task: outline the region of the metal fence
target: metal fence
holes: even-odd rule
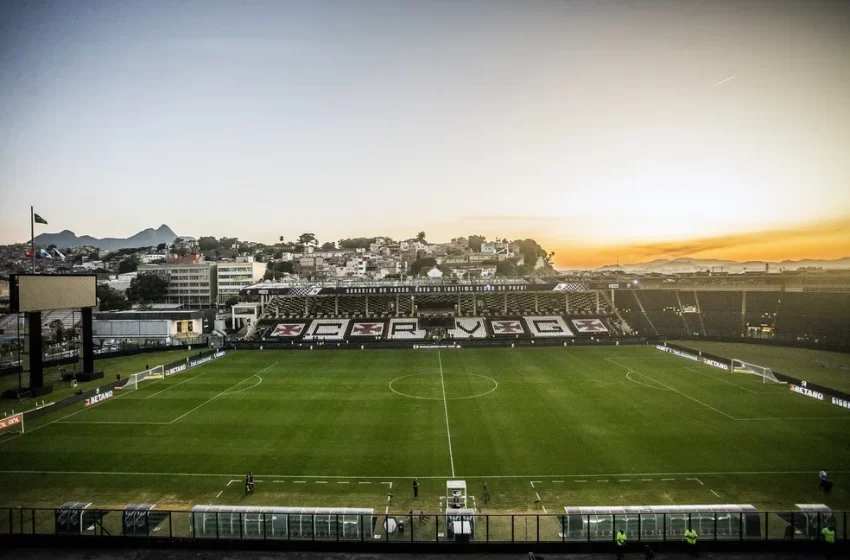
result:
[[[692,527],[698,532],[698,541],[749,541],[819,541],[824,527],[834,527],[836,543],[847,543],[848,512],[706,512],[627,514],[540,514],[506,515],[458,514],[451,512],[436,514],[418,513],[362,515],[264,512],[262,507],[249,508],[254,511],[226,512],[175,511],[146,509],[142,506],[130,506],[125,509],[84,509],[0,508],[0,535],[77,535],[95,537],[139,537],[202,540],[255,540],[392,543],[550,543],[613,542],[618,530],[624,530],[630,543],[684,542],[684,529]]]

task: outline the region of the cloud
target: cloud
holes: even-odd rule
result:
[[[583,244],[579,241],[561,242],[551,240],[543,246],[552,246],[556,253],[556,265],[563,267],[594,267],[616,262],[633,264],[659,259],[671,259],[685,257],[739,260],[767,260],[776,261],[809,258],[833,259],[850,256],[850,217],[836,220],[806,224],[798,226],[685,240],[630,244],[626,243],[606,245]]]

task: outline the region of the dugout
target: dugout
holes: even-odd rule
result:
[[[103,514],[97,510],[91,510],[87,509],[93,504],[84,502],[69,502],[62,505],[54,511],[55,521],[55,534],[60,535],[71,535],[94,534],[95,530],[95,526],[99,524]]]
[[[126,536],[149,536],[152,532],[157,531],[159,526],[170,517],[170,512],[160,511],[153,511],[154,505],[148,504],[130,504],[125,507],[122,513],[122,520],[123,534]]]
[[[613,540],[616,531],[623,529],[629,538],[645,537],[651,539],[680,539],[689,525],[702,537],[712,540],[751,538],[759,538],[761,534],[760,516],[753,505],[725,505],[637,506],[607,507],[565,507],[565,515],[561,517],[565,540]]]
[[[259,507],[216,505],[196,506],[192,509],[190,521],[193,535],[198,538],[207,538],[333,540],[358,540],[371,539],[377,519],[372,508],[315,508],[293,507]]]
[[[445,517],[446,536],[447,540],[457,542],[468,542],[474,539],[475,513],[474,509],[463,509],[447,509]]]

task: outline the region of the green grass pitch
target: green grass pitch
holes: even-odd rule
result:
[[[730,358],[739,359],[775,370],[795,378],[829,387],[850,394],[850,354],[820,350],[738,343],[686,340],[677,343],[690,348]]]
[[[89,409],[74,405],[27,424],[25,435],[0,437],[0,506],[54,506],[67,501],[90,501],[101,507],[120,507],[130,503],[156,503],[158,508],[188,508],[196,504],[372,507],[382,513],[392,492],[391,510],[438,512],[448,478],[466,479],[470,495],[480,497],[482,483],[488,482],[492,501],[472,504],[484,513],[561,512],[566,505],[622,505],[740,503],[773,509],[792,509],[795,503],[826,503],[835,509],[850,509],[850,411],[792,393],[783,385],[763,384],[754,376],[729,373],[658,352],[652,346],[513,349],[234,352],[219,360],[159,381],[149,381]],[[817,471],[827,468],[836,485],[827,497],[816,489]],[[257,479],[256,495],[243,495],[243,477],[250,469]],[[420,478],[420,498],[412,499],[411,478]]]

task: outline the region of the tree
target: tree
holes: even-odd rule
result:
[[[65,337],[65,331],[63,322],[58,319],[51,321],[50,326],[53,337],[56,344],[60,344],[64,341]]]
[[[496,265],[496,276],[515,277],[517,274],[517,267],[515,263],[509,260],[499,261]]]
[[[486,242],[486,237],[478,235],[470,235],[468,239],[468,247],[475,252],[480,252],[481,244]]]
[[[334,243],[332,242],[327,242],[323,244],[322,243],[321,249],[327,251],[335,250],[336,248]]]
[[[373,238],[361,238],[339,239],[339,245],[340,249],[356,249],[360,248],[364,249],[368,249],[372,243],[376,242],[376,238],[372,237]]]
[[[309,244],[317,244],[318,242],[316,236],[312,233],[302,233],[298,238],[298,242],[300,246],[305,246]]]
[[[234,238],[222,237],[219,241],[219,248],[225,250],[234,248],[238,243],[238,238]]]
[[[199,238],[198,242],[200,251],[204,252],[209,251],[213,251],[219,248],[219,241],[212,236],[208,236]]]
[[[415,260],[411,263],[408,270],[408,275],[414,276],[426,273],[437,265],[436,259],[432,257],[426,257]]]
[[[121,261],[118,266],[118,272],[121,274],[137,271],[138,267],[138,261],[133,258],[128,258]]]
[[[142,303],[161,301],[167,295],[168,282],[157,274],[149,273],[142,273],[132,280],[130,286],[127,291],[127,297],[129,301]]]
[[[272,280],[276,277],[281,277],[284,273],[293,274],[294,272],[294,267],[293,263],[286,261],[281,262],[271,262],[267,263],[266,271],[263,278],[265,280]]]
[[[419,231],[416,236],[416,240],[420,242],[425,242],[426,234],[424,231]]]
[[[236,296],[232,296],[226,300],[225,305],[229,308],[239,303],[239,298]]]
[[[109,287],[108,285],[102,284],[97,286],[96,293],[97,298],[99,301],[99,307],[100,311],[117,311],[129,309],[130,305],[129,303],[122,293]]]
[[[158,251],[162,251],[166,249],[167,248],[167,244],[165,243],[161,243],[157,245],[156,250]]]

